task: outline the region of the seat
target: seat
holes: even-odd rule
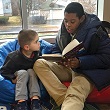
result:
[[[87,102],[94,103],[101,103],[99,104],[103,103],[101,104],[105,103],[108,104],[106,103],[110,103],[110,86],[109,86],[105,88],[100,91],[98,91],[95,87],[93,90],[89,95],[86,100]],[[67,87],[69,87],[70,83],[71,82],[61,82]]]

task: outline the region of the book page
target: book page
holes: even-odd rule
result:
[[[62,53],[62,55],[65,55],[67,53],[79,44],[80,44],[77,39],[75,39],[71,41],[64,49]]]
[[[60,54],[44,54],[41,56],[46,57],[62,57],[62,55]]]
[[[39,57],[49,61],[56,62],[61,61],[63,57],[62,56],[61,54],[44,54],[41,56]]]

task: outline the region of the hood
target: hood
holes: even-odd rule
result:
[[[100,25],[101,25],[101,21],[100,20],[97,16],[98,15],[91,14],[87,14],[86,12],[86,18],[84,23],[85,23],[84,27],[82,24],[83,29],[88,29],[96,27]]]
[[[85,44],[87,48],[87,44],[88,45],[91,38],[94,33],[96,33],[97,29],[97,27],[101,25],[101,21],[100,20],[97,16],[98,15],[91,14],[87,14],[86,12],[85,16],[86,14],[86,19],[85,20],[81,25],[77,32],[77,33],[76,37],[79,42],[82,42],[82,40]]]

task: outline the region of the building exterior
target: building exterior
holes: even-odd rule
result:
[[[11,0],[0,0],[0,16],[8,16],[12,15]]]

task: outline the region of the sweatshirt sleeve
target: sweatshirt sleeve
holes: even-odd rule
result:
[[[7,56],[3,66],[0,70],[1,75],[5,78],[11,81],[11,80],[16,78],[15,74],[14,76],[15,70],[14,69],[16,65],[15,64],[12,59],[8,56]]]
[[[87,69],[85,70],[90,69],[102,69],[109,68],[110,62],[110,55],[102,54],[103,55],[97,54],[99,55],[88,55],[80,57],[79,56],[80,64],[80,69],[84,69],[82,70]]]

